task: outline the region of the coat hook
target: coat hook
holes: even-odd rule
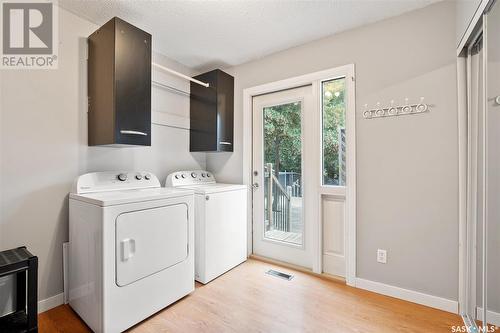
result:
[[[388,110],[388,114],[391,115],[396,115],[398,113],[398,109],[395,107],[394,106],[394,100],[391,100],[390,104],[391,104],[389,109]]]
[[[428,107],[425,103],[424,105],[424,97],[420,97],[420,101],[418,105],[415,108],[417,112],[423,112],[427,111]]]
[[[365,109],[363,113],[363,117],[368,119],[369,118],[373,117],[372,116],[372,114],[371,110],[368,109],[368,104],[363,105],[365,106]]]
[[[383,116],[385,113],[384,109],[381,108],[380,105],[382,103],[378,102],[377,101],[377,106],[376,115],[379,116]]]
[[[405,104],[402,108],[402,112],[405,113],[411,113],[413,110],[411,106],[409,104],[409,100],[407,96],[405,99]]]

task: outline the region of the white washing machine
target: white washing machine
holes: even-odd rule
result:
[[[199,282],[205,284],[243,262],[247,260],[247,187],[244,185],[216,183],[213,175],[209,172],[201,170],[193,171],[180,171],[167,176],[166,187],[189,189],[195,190],[195,279]]]
[[[155,175],[145,172],[99,172],[82,175],[78,178],[69,199],[69,304],[94,332],[121,332],[188,294],[194,290],[194,198],[193,191],[183,189],[161,188],[160,183]]]

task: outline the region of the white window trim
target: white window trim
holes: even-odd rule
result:
[[[243,181],[249,188],[249,208],[252,203],[252,127],[247,125],[252,124],[252,100],[253,96],[289,89],[311,84],[313,88],[320,89],[320,82],[332,78],[345,76],[347,93],[346,100],[346,129],[347,151],[346,158],[347,162],[346,193],[346,220],[347,228],[346,251],[346,283],[354,287],[356,279],[356,143],[355,122],[356,118],[355,111],[355,68],[354,64],[347,65],[290,78],[253,87],[243,90]],[[322,229],[319,222],[314,227],[313,232],[317,241],[317,245],[314,250],[313,271],[317,273],[322,273]],[[248,253],[252,254],[252,209],[248,209]],[[339,191],[344,187],[319,186],[318,197],[324,192]],[[321,215],[319,201],[318,202],[318,220]],[[317,101],[317,108],[321,107],[320,101]],[[320,93],[317,98],[322,98]]]

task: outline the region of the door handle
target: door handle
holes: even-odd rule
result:
[[[254,183],[252,186],[253,189],[258,189],[259,188],[259,184],[258,183]]]
[[[131,130],[120,130],[120,133],[123,134],[135,135],[148,136],[148,134],[144,132],[137,131]]]

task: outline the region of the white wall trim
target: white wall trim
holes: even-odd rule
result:
[[[427,294],[411,290],[393,286],[373,281],[357,278],[356,281],[356,288],[358,288],[389,296],[415,303],[442,310],[453,313],[458,313],[458,302],[456,301]]]
[[[247,185],[248,190],[247,201],[247,252],[249,256],[253,253],[253,196],[252,155],[252,135],[253,131],[252,102],[253,95],[249,89],[243,89],[243,132],[242,173],[243,184]]]
[[[356,249],[357,193],[357,187],[356,145],[356,108],[355,103],[356,99],[355,92],[355,68],[353,64],[349,69],[346,84],[348,88],[348,94],[346,110],[346,134],[347,146],[346,161],[347,165],[346,182],[346,214],[345,218],[347,237],[345,246],[346,248],[346,283],[351,286],[355,284],[356,272]]]
[[[492,324],[500,327],[500,313],[491,311],[487,311],[488,324]],[[481,307],[477,307],[476,318],[478,320],[482,320],[483,316],[483,308]]]
[[[349,130],[351,136],[350,145],[348,143],[348,150],[347,163],[352,171],[348,173],[347,178],[350,188],[347,192],[346,201],[346,228],[348,231],[348,236],[346,240],[346,281],[348,285],[354,285],[356,273],[356,187],[355,118],[355,68],[354,64],[346,65],[286,79],[265,84],[249,88],[243,90],[243,163],[242,167],[243,175],[243,183],[247,185],[250,190],[248,198],[248,207],[252,207],[252,186],[253,182],[252,171],[252,98],[254,96],[302,86],[327,79],[331,79],[345,76],[348,81],[349,92],[347,109],[353,111],[348,113],[348,123],[351,123]],[[320,246],[316,246],[312,266],[314,272],[318,273],[322,273],[322,252]],[[248,209],[248,254],[253,253],[252,244],[252,209]],[[317,239],[322,240],[321,228],[317,228]]]
[[[64,293],[61,293],[56,295],[40,301],[38,303],[38,313],[41,313],[49,310],[60,305],[64,304]]]

